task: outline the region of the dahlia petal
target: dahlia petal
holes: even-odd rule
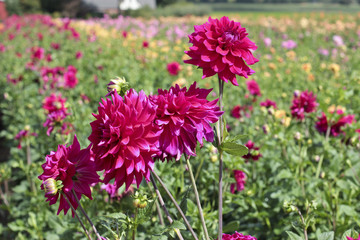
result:
[[[216,47],[216,52],[223,56],[226,56],[229,52],[229,50],[227,49],[223,49],[219,46]]]
[[[205,39],[203,43],[206,49],[210,51],[215,51],[217,47],[216,46],[216,41],[214,41],[210,39]],[[193,47],[195,46],[191,47],[190,48],[190,49],[196,51]],[[197,50],[199,49],[198,47]]]
[[[219,56],[216,52],[205,52],[207,53],[203,53],[201,56],[201,60],[205,62],[211,62],[216,60]]]
[[[125,163],[126,167],[126,171],[127,175],[128,175],[132,173],[133,173],[134,169],[134,161],[130,159],[126,159]]]
[[[203,71],[203,75],[202,77],[203,79],[207,77],[210,77],[216,74],[216,72],[210,68],[204,68]]]
[[[118,154],[116,161],[115,169],[121,168],[122,167],[124,163],[124,159],[119,155]]]
[[[227,64],[224,64],[221,58],[218,58],[216,61],[212,62],[211,61],[212,68],[214,71],[218,73],[219,72],[223,71],[225,69],[226,65]]]
[[[137,157],[141,156],[140,155],[140,149],[136,146],[134,146],[128,145],[127,148],[128,151],[126,151],[132,154],[132,156]]]

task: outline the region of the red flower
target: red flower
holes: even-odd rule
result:
[[[174,75],[174,76],[178,75],[178,74],[180,70],[180,64],[177,62],[172,62],[167,65],[167,69],[170,75]]]
[[[90,185],[95,184],[99,182],[99,177],[95,170],[94,162],[90,148],[90,145],[87,149],[80,150],[80,145],[75,135],[72,146],[67,147],[63,145],[59,145],[56,152],[50,152],[50,154],[46,156],[46,162],[42,166],[44,173],[37,178],[43,181],[40,189],[44,189],[45,185],[49,182],[48,179],[52,179],[56,181],[61,181],[63,187],[57,191],[46,192],[45,196],[51,205],[56,203],[60,195],[60,205],[57,214],[59,214],[63,209],[65,216],[70,207],[66,200],[60,193],[60,191],[64,193],[70,201],[74,208],[77,209],[78,204],[72,192],[73,189],[79,200],[83,194],[92,200]],[[74,218],[74,212],[72,214]]]
[[[260,148],[255,146],[255,145],[250,139],[245,145],[248,149],[249,150],[248,154],[243,156],[244,159],[252,159],[253,161],[257,161],[261,156],[262,158],[262,154],[259,153]]]
[[[244,235],[241,233],[239,233],[235,231],[235,233],[231,235],[223,233],[222,239],[225,240],[257,240],[256,238],[251,236],[252,235]]]
[[[70,66],[67,67],[67,71],[64,75],[65,85],[65,87],[72,88],[73,88],[78,84],[78,80],[76,76],[77,70],[76,68],[70,65]]]
[[[49,113],[60,110],[66,113],[67,112],[67,108],[65,107],[66,99],[67,98],[62,98],[61,94],[60,92],[57,96],[54,92],[50,96],[45,98],[43,102],[43,109],[44,109]]]
[[[346,125],[351,124],[355,122],[355,118],[354,115],[341,116],[336,122],[333,121],[329,123],[325,114],[323,111],[321,117],[318,117],[318,121],[315,126],[317,130],[321,133],[326,134],[330,123],[330,135],[335,137],[339,135],[340,134],[344,134],[343,130],[342,132],[342,127],[344,127]],[[338,114],[341,115],[343,114]]]
[[[174,159],[179,160],[182,154],[195,156],[197,141],[199,142],[202,147],[204,137],[206,141],[212,142],[214,138],[214,133],[210,124],[217,122],[219,118],[223,113],[216,104],[218,99],[211,101],[211,102],[206,99],[212,89],[201,89],[196,87],[196,82],[194,82],[187,91],[186,87],[180,89],[179,85],[170,88],[169,91],[160,89],[158,91],[158,95],[152,96],[150,98],[153,104],[157,106],[155,123],[164,129],[159,138],[161,154],[159,158],[162,160],[176,158]]]
[[[75,56],[77,60],[78,59],[81,59],[83,57],[83,53],[81,51],[77,51]]]
[[[158,140],[160,132],[154,123],[156,115],[156,110],[143,91],[137,93],[131,88],[123,98],[116,91],[111,95],[111,99],[103,99],[98,108],[98,114],[92,114],[97,119],[91,123],[92,132],[89,138],[93,145],[93,149],[95,156],[96,170],[105,170],[104,177],[104,183],[107,184],[111,179],[115,178],[114,183],[118,189],[125,183],[128,190],[135,177],[138,187],[144,177],[149,182],[150,173],[153,169],[154,163],[153,157],[158,154]]]
[[[267,107],[265,108],[270,108],[272,106],[275,110],[277,107],[276,102],[272,101],[268,99],[264,100],[266,101],[260,102],[260,106]]]
[[[149,46],[149,42],[147,41],[143,41],[142,45],[144,49],[145,48],[148,48]]]
[[[233,170],[234,177],[236,181],[236,183],[232,183],[230,187],[230,190],[233,195],[237,190],[239,192],[244,190],[244,186],[246,182],[247,176],[246,178],[246,174],[243,171],[239,170]],[[236,186],[236,191],[235,189]]]
[[[308,113],[315,112],[318,105],[316,101],[316,95],[313,95],[313,93],[306,90],[307,91],[302,92],[299,94],[294,94],[294,97],[292,102],[291,111],[292,116],[295,117],[299,120],[303,120],[306,116],[303,114]]]
[[[243,115],[248,118],[250,117],[250,113],[253,109],[254,108],[250,105],[246,105],[242,106],[240,105],[235,105],[231,111],[231,116],[235,118],[239,119],[243,117]]]
[[[251,95],[256,96],[261,96],[261,94],[259,86],[255,80],[248,80],[250,81],[246,81],[247,88]]]
[[[191,58],[190,60],[186,60],[183,62],[195,65],[203,69],[203,78],[209,77],[218,74],[219,78],[226,82],[230,81],[234,85],[238,86],[236,75],[247,77],[255,72],[245,64],[251,65],[259,61],[252,54],[251,50],[256,50],[257,46],[247,37],[248,34],[245,28],[242,28],[240,23],[228,20],[230,19],[224,16],[220,20],[209,18],[207,22],[202,25],[194,26],[195,32],[189,35],[189,42],[193,44],[189,51],[185,51]]]
[[[31,50],[32,54],[31,57],[32,61],[35,61],[40,60],[44,58],[45,58],[45,49],[44,49],[40,47],[33,47]]]

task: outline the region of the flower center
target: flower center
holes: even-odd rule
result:
[[[233,32],[231,31],[226,31],[225,33],[224,31],[222,38],[223,36],[224,41],[228,43],[232,43],[238,40],[239,38],[239,36]]]

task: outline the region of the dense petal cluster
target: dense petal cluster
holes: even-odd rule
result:
[[[257,240],[256,238],[250,235],[244,235],[241,233],[239,233],[235,231],[234,235],[233,233],[232,235],[223,233],[222,238],[224,240]]]
[[[95,184],[99,182],[99,177],[96,172],[95,169],[94,161],[90,147],[80,150],[80,145],[75,135],[72,146],[67,147],[63,145],[59,145],[56,152],[50,152],[50,154],[46,156],[46,161],[42,166],[44,172],[38,178],[43,181],[41,188],[44,189],[48,184],[48,179],[52,179],[56,181],[61,181],[63,187],[58,191],[46,192],[45,196],[50,203],[50,205],[55,204],[60,196],[60,204],[57,215],[63,210],[65,215],[70,207],[63,195],[59,194],[61,192],[66,195],[73,207],[77,210],[78,204],[72,192],[72,189],[80,200],[82,195],[83,194],[92,200],[90,185]]]
[[[183,62],[195,65],[203,69],[203,78],[209,77],[218,74],[219,78],[226,82],[230,81],[234,85],[238,86],[236,75],[242,76],[246,78],[255,72],[247,66],[259,61],[253,56],[252,51],[257,49],[257,46],[247,36],[248,34],[245,28],[241,27],[240,23],[228,20],[230,19],[224,16],[220,19],[213,19],[210,17],[207,22],[202,25],[198,25],[194,26],[195,32],[189,35],[189,42],[193,44],[189,51],[184,52],[192,58]]]
[[[175,158],[178,161],[183,153],[187,155],[195,156],[197,141],[203,146],[203,138],[211,143],[214,139],[214,133],[210,124],[217,122],[222,113],[217,105],[218,99],[209,102],[206,98],[212,89],[204,89],[198,88],[195,81],[187,91],[187,87],[180,88],[178,84],[168,90],[159,89],[158,94],[150,97],[153,104],[157,106],[156,117],[155,123],[163,130],[159,139],[161,154],[159,157],[162,160]]]
[[[242,157],[248,160],[248,159],[252,159],[253,161],[257,161],[261,156],[262,158],[262,154],[260,154],[259,149],[260,151],[260,147],[256,146],[255,145],[250,139],[245,145],[248,149],[249,153],[245,155]]]
[[[316,97],[313,93],[306,90],[307,91],[302,92],[299,94],[294,94],[294,97],[292,102],[291,111],[292,116],[298,119],[299,120],[303,120],[305,117],[305,113],[308,113],[315,112],[318,105],[316,101]]]
[[[110,98],[103,99],[98,108],[98,114],[93,114],[96,120],[91,123],[92,132],[89,138],[93,145],[93,149],[95,156],[95,162],[97,171],[104,170],[104,183],[108,183],[113,178],[115,186],[119,189],[125,182],[127,190],[135,178],[138,187],[144,177],[148,181],[154,165],[153,157],[158,154],[159,136],[161,132],[155,125],[154,122],[156,115],[156,109],[150,102],[148,98],[143,91],[138,93],[131,88],[123,98],[115,91]]]
[[[316,122],[315,127],[320,133],[326,134],[329,126],[330,124],[330,135],[335,137],[339,135],[340,134],[344,134],[343,130],[341,129],[346,125],[347,125],[351,124],[355,122],[355,116],[353,115],[345,115],[341,112],[338,113],[338,115],[343,115],[336,121],[329,121],[326,116],[324,112],[322,112],[322,116],[318,117],[318,121]]]
[[[230,190],[233,195],[237,190],[239,192],[244,190],[244,186],[246,182],[247,177],[245,173],[243,171],[239,170],[233,170],[233,172],[236,183],[232,183],[230,186]]]
[[[246,81],[247,88],[251,95],[256,96],[261,96],[261,93],[260,88],[258,84],[255,80],[250,80]]]

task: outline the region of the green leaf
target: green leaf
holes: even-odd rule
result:
[[[245,134],[243,135],[237,135],[233,137],[230,137],[226,140],[223,142],[235,142],[248,137],[249,136]]]
[[[350,230],[345,231],[342,236],[341,239],[342,240],[348,240],[347,237],[352,237],[352,229],[348,229]]]
[[[120,213],[113,213],[103,216],[107,218],[118,219],[125,219],[126,217],[126,215],[122,213],[118,212]]]
[[[184,194],[179,206],[180,206],[180,208],[186,216],[187,208],[187,203],[188,195],[190,191],[192,188],[190,185]],[[177,214],[178,218],[182,218],[181,217],[180,213]]]
[[[240,226],[240,222],[238,221],[233,221],[229,223],[225,226],[224,225],[223,232],[232,232],[236,231],[239,227]]]
[[[177,228],[182,230],[186,230],[186,228],[184,224],[182,222],[178,221],[174,221],[171,225],[172,228]]]
[[[225,142],[221,144],[221,149],[229,154],[233,155],[234,156],[243,156],[247,154],[248,152],[248,148],[243,145],[232,142]]]
[[[290,240],[303,240],[303,238],[296,234],[290,231],[286,231],[287,235],[288,233],[289,239]]]
[[[318,235],[318,240],[333,240],[334,238],[334,232],[332,231],[330,232],[325,232]]]

